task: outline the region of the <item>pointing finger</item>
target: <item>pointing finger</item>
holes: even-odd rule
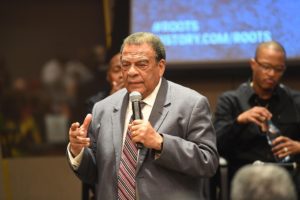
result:
[[[91,114],[87,114],[87,116],[86,116],[82,125],[81,127],[85,132],[87,130],[90,124],[92,119],[92,115]]]

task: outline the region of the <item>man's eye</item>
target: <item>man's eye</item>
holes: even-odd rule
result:
[[[136,66],[141,69],[144,69],[148,66],[147,63],[138,63]]]
[[[130,64],[126,63],[122,63],[122,66],[120,67],[125,68],[129,68]]]
[[[273,68],[267,65],[261,65],[266,69],[270,69]]]

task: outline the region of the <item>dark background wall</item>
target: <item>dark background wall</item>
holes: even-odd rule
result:
[[[70,58],[76,57],[79,51],[89,50],[96,45],[104,43],[103,17],[102,4],[100,0],[64,0],[60,1],[42,0],[43,1],[35,0],[22,1],[12,0],[2,0],[0,4],[0,57],[6,61],[6,65],[13,77],[23,76],[26,77],[35,77],[38,73],[45,62],[58,55]]]
[[[61,56],[72,59],[77,58],[79,54],[87,54],[96,45],[100,44],[105,44],[105,32],[103,29],[103,12],[101,0],[28,0],[24,1],[10,0],[0,0],[0,65],[8,70],[7,75],[0,69],[0,77],[5,76],[5,80],[10,75],[12,80],[20,77],[32,80],[38,80],[40,77],[40,71],[45,62],[54,57]],[[43,156],[10,158],[4,159],[0,156],[0,199],[12,200],[19,199],[81,199],[81,183],[71,171],[66,161],[63,150],[59,154]],[[8,105],[0,105],[0,107],[5,107]],[[3,87],[9,87],[8,84]]]

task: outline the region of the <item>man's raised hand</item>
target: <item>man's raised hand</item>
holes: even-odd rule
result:
[[[72,155],[75,157],[81,152],[82,148],[87,147],[90,145],[90,138],[87,137],[87,133],[89,125],[92,119],[92,115],[90,114],[88,114],[85,118],[82,125],[81,126],[79,122],[72,123],[72,124],[69,130],[70,152],[71,150]]]

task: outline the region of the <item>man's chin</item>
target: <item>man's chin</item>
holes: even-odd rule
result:
[[[265,91],[272,92],[274,89],[276,85],[272,84],[266,84],[263,88]]]
[[[266,89],[272,90],[276,87],[277,83],[269,81],[270,82],[265,82],[264,85],[264,89],[265,89],[268,90]]]
[[[142,92],[141,88],[137,87],[130,87],[126,89],[128,90],[127,91],[130,93],[134,91],[136,91],[140,93],[142,93]]]

